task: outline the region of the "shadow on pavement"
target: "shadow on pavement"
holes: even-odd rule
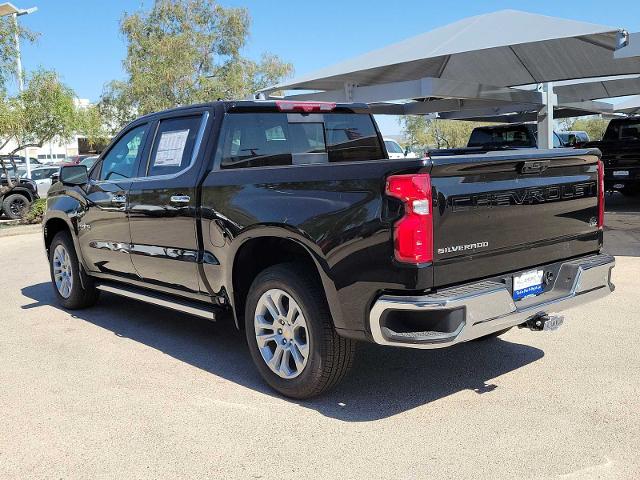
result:
[[[463,390],[471,390],[479,394],[488,394],[496,388],[489,380],[532,363],[543,357],[543,350],[499,339],[486,341],[462,344],[448,349],[427,351],[376,346],[371,344],[360,343],[352,371],[335,389],[320,398],[297,403],[327,416],[349,422],[362,422],[386,418],[431,402]],[[216,323],[172,312],[162,308],[103,293],[98,304],[90,309],[68,312],[74,317],[111,331],[118,336],[132,339],[213,374],[267,395],[278,396],[265,385],[253,365],[245,344],[244,335],[229,321]],[[21,308],[30,309],[48,305],[57,307],[50,283],[42,283],[22,288],[23,295],[35,301]]]
[[[632,197],[624,196],[618,192],[613,194],[608,194],[605,198],[606,213],[605,211],[604,251],[615,256],[640,256],[640,196]]]

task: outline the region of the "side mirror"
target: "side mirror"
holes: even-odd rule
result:
[[[85,165],[70,165],[68,166],[64,166],[60,168],[59,177],[59,181],[66,185],[83,185],[88,183],[88,174],[87,169]]]

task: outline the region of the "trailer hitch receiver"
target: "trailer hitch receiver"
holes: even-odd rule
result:
[[[533,317],[519,327],[524,328],[528,328],[533,331],[548,331],[557,330],[564,322],[564,316],[555,314],[540,314]]]

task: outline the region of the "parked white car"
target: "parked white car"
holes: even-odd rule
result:
[[[52,176],[58,173],[60,167],[56,166],[42,166],[44,167],[33,168],[31,171],[31,179],[34,180],[37,186],[38,194],[41,198],[46,198],[48,191],[52,184]],[[26,178],[26,172],[24,172],[22,176]]]
[[[405,152],[397,141],[387,138],[383,138],[384,142],[390,159],[416,158],[418,158],[414,152]]]

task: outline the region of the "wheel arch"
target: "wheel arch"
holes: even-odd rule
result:
[[[236,325],[239,329],[243,328],[245,301],[251,285],[258,274],[265,269],[273,265],[290,262],[301,263],[310,270],[322,286],[325,296],[334,324],[340,324],[341,318],[341,311],[335,286],[329,274],[329,268],[318,246],[303,238],[297,238],[288,231],[283,232],[275,229],[269,229],[259,234],[248,235],[240,241],[233,257],[232,267],[227,273],[227,287]]]
[[[9,196],[14,194],[18,194],[24,196],[31,202],[32,202],[36,199],[36,195],[32,191],[27,188],[20,186],[16,186],[9,191],[5,192],[1,199],[2,201]]]

